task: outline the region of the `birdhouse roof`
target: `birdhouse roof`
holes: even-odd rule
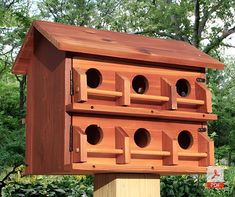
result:
[[[186,42],[173,40],[156,38],[124,33],[115,32],[104,30],[99,30],[90,28],[74,26],[44,21],[34,21],[26,37],[12,69],[13,72],[19,74],[26,74],[32,56],[33,46],[33,36],[36,30],[59,50],[70,52],[75,52],[85,54],[117,58],[134,61],[147,62],[154,64],[169,65],[182,66],[223,69],[224,64],[209,56],[193,46]]]

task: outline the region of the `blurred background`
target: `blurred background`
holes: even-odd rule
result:
[[[0,191],[1,196],[92,196],[93,184],[93,178],[89,176],[24,176],[25,129],[26,95],[26,76],[19,76],[11,74],[11,68],[29,27],[33,20],[45,20],[74,25],[134,34],[171,39],[181,40],[191,44],[213,57],[225,63],[225,70],[221,71],[217,70],[207,69],[207,84],[213,95],[213,113],[218,114],[219,118],[217,121],[209,122],[209,135],[215,142],[215,152],[216,164],[225,167],[225,189],[207,189],[203,186],[206,180],[204,175],[179,176],[166,176],[161,178],[161,196],[180,196],[207,196],[230,197],[235,196],[235,81],[235,1],[225,0],[99,0],[0,0]]]

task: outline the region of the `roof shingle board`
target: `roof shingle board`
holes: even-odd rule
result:
[[[35,29],[38,31],[59,50],[104,56],[113,57],[131,60],[136,60],[155,63],[168,64],[182,66],[199,67],[210,68],[223,69],[224,64],[204,53],[198,49],[185,42],[172,40],[148,37],[137,35],[108,31],[62,24],[43,21],[34,21],[28,33],[24,43],[13,67],[13,72],[18,73],[25,74],[27,69],[27,63],[30,57],[29,52],[32,48],[32,35]]]

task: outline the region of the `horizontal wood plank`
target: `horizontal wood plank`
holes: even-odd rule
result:
[[[144,94],[138,94],[132,93],[130,94],[131,100],[144,101],[161,102],[165,102],[169,101],[169,97],[165,96],[148,95]],[[90,95],[104,97],[120,97],[122,96],[122,92],[106,90],[93,89],[89,88],[91,89],[88,89],[88,94]],[[177,103],[181,104],[190,105],[204,105],[204,101],[203,100],[199,100],[183,98],[176,98]]]
[[[156,118],[167,119],[182,120],[182,119],[190,121],[202,121],[215,120],[217,119],[217,115],[213,114],[200,113],[192,112],[174,111],[164,110],[159,111],[159,110],[141,108],[127,107],[117,106],[95,105],[90,105],[82,103],[82,104],[78,103],[74,103],[66,106],[67,112],[80,113],[102,114],[109,114],[121,116],[143,117]]]
[[[191,174],[202,174],[206,173],[207,168],[205,167],[182,166],[152,166],[154,165],[146,166],[134,166],[130,164],[122,165],[110,165],[98,164],[94,165],[85,163],[73,163],[65,166],[65,170],[68,171],[73,171],[74,175],[77,172],[85,174],[92,174],[101,173],[116,172],[121,173],[119,172],[138,173],[156,173],[162,175]]]

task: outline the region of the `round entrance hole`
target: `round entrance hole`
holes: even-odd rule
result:
[[[85,132],[87,136],[87,142],[90,144],[95,145],[101,142],[103,136],[102,129],[96,125],[95,124],[91,124],[93,125],[89,125],[86,129]]]
[[[91,88],[96,88],[101,84],[102,80],[102,76],[100,72],[96,69],[95,68],[91,68],[86,71],[87,79],[87,85]]]
[[[185,79],[179,79],[176,84],[176,88],[177,92],[181,97],[185,97],[189,95],[190,91],[190,86],[189,82]]]
[[[178,142],[181,148],[183,149],[187,149],[191,147],[193,143],[193,138],[190,132],[186,130],[182,131],[181,131],[178,136]]]
[[[140,94],[144,94],[147,91],[148,87],[148,81],[145,77],[141,75],[138,75],[134,77],[132,81],[132,87],[136,93]]]
[[[149,145],[151,139],[150,134],[151,133],[147,132],[149,131],[143,128],[139,128],[138,131],[137,129],[134,135],[134,140],[137,146],[141,147],[142,148],[143,148]]]

